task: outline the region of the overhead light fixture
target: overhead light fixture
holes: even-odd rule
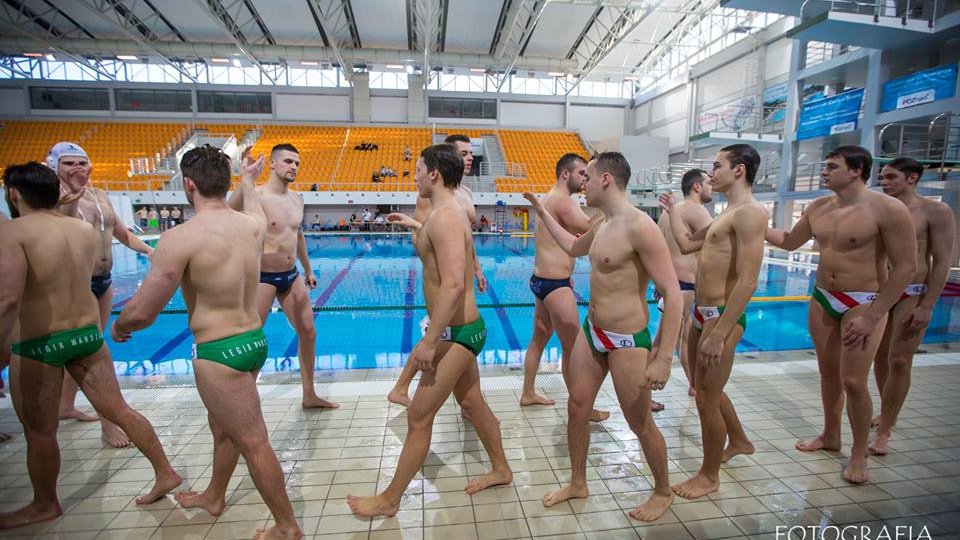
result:
[[[120,60],[129,61],[136,61],[140,59],[136,56],[130,55],[117,55],[116,58]]]
[[[45,56],[46,60],[51,61],[56,61],[56,57],[52,54],[50,53],[46,53]]]
[[[486,71],[486,69],[482,68],[470,68],[470,72],[475,73],[485,73]]]
[[[300,64],[306,66],[319,66],[319,62],[315,61],[300,61]]]
[[[241,67],[241,63],[239,59],[235,58],[233,58],[232,61],[233,65],[238,68]]]
[[[562,77],[566,76],[566,74],[562,72],[548,72],[548,76],[557,77]]]
[[[387,64],[386,63],[385,68],[390,69],[403,69],[405,65],[399,64]]]
[[[625,76],[624,75],[623,80],[628,81],[639,81],[639,77],[630,75],[632,76]]]
[[[215,58],[211,58],[211,61],[215,63],[229,63],[229,60],[225,58],[221,58],[213,57]]]
[[[44,56],[44,54],[42,53],[23,53],[23,56],[28,57],[35,58],[39,58]]]

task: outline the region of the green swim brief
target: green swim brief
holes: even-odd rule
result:
[[[447,341],[460,344],[469,350],[476,356],[481,352],[485,344],[487,334],[483,317],[479,317],[474,321],[465,325],[455,326],[450,326],[444,329],[440,338],[441,341]]]
[[[216,362],[238,371],[249,372],[260,369],[265,364],[267,356],[267,340],[261,327],[253,330],[214,341],[196,344],[194,358]]]
[[[103,344],[102,334],[96,325],[89,325],[80,328],[56,332],[48,335],[12,344],[11,349],[14,354],[57,367],[62,367],[73,361],[90,356],[98,351]]]

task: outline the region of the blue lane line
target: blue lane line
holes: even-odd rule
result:
[[[496,307],[495,311],[500,321],[507,339],[510,349],[517,350],[521,350],[521,345],[518,340],[515,332],[506,310],[502,307]],[[497,305],[501,304],[497,296],[491,283],[488,280],[487,289],[487,293],[490,297],[493,304]]]
[[[414,304],[417,273],[417,268],[418,258],[414,252],[410,264],[407,276],[405,294],[405,305],[409,307],[404,311],[403,318],[403,325],[401,339],[401,354],[406,355],[412,351],[413,343],[413,324],[414,312],[412,308]]]
[[[360,251],[350,259],[348,263],[331,281],[315,302],[315,306],[319,308],[324,306],[332,294],[339,285],[350,270],[356,261],[366,253],[365,251]],[[298,338],[295,333],[293,337],[286,348],[283,356],[288,358],[296,355],[298,351]],[[314,311],[313,318],[315,319],[319,312]]]
[[[191,331],[188,327],[172,338],[159,348],[151,355],[149,357],[153,363],[164,360],[168,360],[167,355],[184,341],[191,336]]]

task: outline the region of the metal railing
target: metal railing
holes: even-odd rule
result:
[[[757,133],[763,134],[774,133],[782,133],[783,127],[783,119],[777,118],[776,113],[783,110],[780,106],[764,106],[761,97],[756,94],[740,91],[699,106],[695,128],[695,134],[699,134],[717,131]]]
[[[881,158],[910,157],[930,166],[942,168],[949,164],[960,163],[960,113],[946,112],[938,115],[927,123],[893,123],[883,126],[878,134],[878,146]]]
[[[805,43],[804,52],[803,67],[808,68],[834,58],[860,49],[860,47],[843,44],[839,44],[815,41]]]
[[[480,163],[480,175],[483,176],[520,178],[526,178],[526,165],[521,163],[511,162],[506,161],[502,162],[492,162],[484,161]]]
[[[938,20],[947,14],[960,9],[955,2],[950,2],[946,0],[804,0],[800,10],[801,19],[820,13],[823,8],[832,11],[873,16],[874,22],[878,22],[880,17],[901,18],[901,24],[906,25],[908,20],[925,20],[932,29]]]

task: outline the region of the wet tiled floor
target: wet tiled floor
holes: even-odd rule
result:
[[[870,458],[871,483],[853,487],[840,477],[848,456],[844,451],[804,453],[793,450],[796,439],[817,434],[822,422],[815,360],[809,351],[740,357],[727,389],[758,452],[734,458],[721,469],[721,490],[699,501],[679,499],[658,522],[643,525],[626,514],[649,493],[652,479],[637,442],[621,415],[609,378],[601,392],[597,406],[614,411],[610,420],[592,428],[588,469],[591,497],[544,508],[540,498],[570,478],[565,435],[565,393],[559,372],[541,373],[537,385],[558,403],[554,406],[521,409],[517,403],[522,375],[506,367],[482,368],[484,391],[501,424],[506,453],[515,472],[514,483],[469,496],[462,491],[469,478],[486,470],[487,458],[472,427],[462,420],[452,399],[439,411],[430,452],[422,472],[407,490],[396,518],[361,520],[352,516],[345,502],[346,494],[372,494],[392,478],[406,429],[405,410],[383,400],[398,370],[357,370],[318,374],[322,392],[343,404],[337,411],[303,412],[299,407],[299,387],[288,373],[263,378],[260,387],[271,440],[287,474],[287,489],[306,537],[369,539],[635,538],[652,539],[787,538],[787,527],[793,526],[793,538],[815,538],[809,526],[864,525],[876,536],[884,529],[893,537],[896,526],[913,527],[910,538],[960,538],[960,373],[960,355],[939,347],[917,357],[912,389],[891,443],[892,454]],[[271,520],[242,462],[230,485],[227,510],[218,518],[178,507],[171,497],[144,508],[132,502],[151,482],[150,464],[134,449],[104,449],[97,425],[63,421],[60,432],[63,461],[59,487],[65,514],[54,521],[2,533],[8,538],[133,539],[247,539]],[[153,422],[169,456],[190,487],[203,488],[209,480],[212,444],[203,407],[193,386],[150,387],[150,379],[124,381],[127,400]],[[655,396],[667,405],[655,418],[666,439],[672,484],[683,480],[698,468],[701,458],[700,433],[694,400],[688,397],[681,369],[676,368],[668,388]],[[0,400],[0,431],[18,432],[14,440],[0,445],[0,512],[22,506],[32,497],[25,469],[25,445],[8,398]],[[844,450],[849,449],[850,431],[844,419]]]

